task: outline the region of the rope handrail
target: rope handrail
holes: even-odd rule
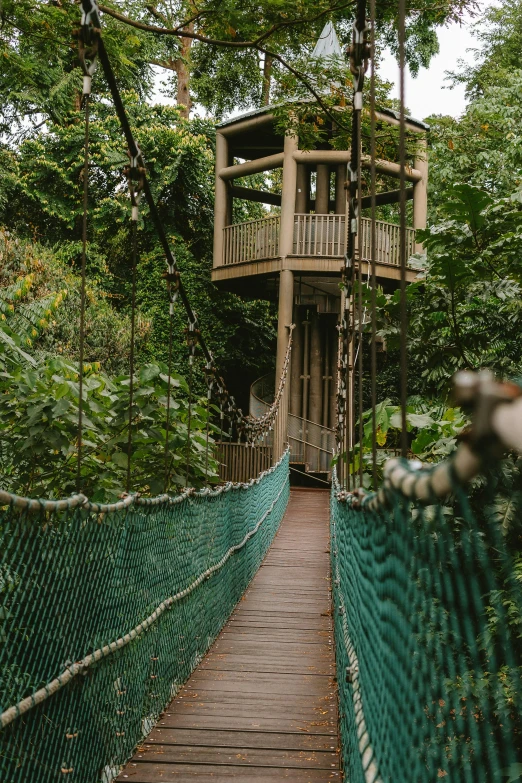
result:
[[[367,727],[364,710],[364,705],[359,676],[359,662],[356,650],[349,632],[345,599],[342,590],[336,590],[336,599],[340,602],[336,609],[341,617],[342,633],[342,642],[344,646],[349,664],[345,673],[346,678],[352,685],[352,700],[357,730],[357,744],[362,763],[365,783],[382,783]],[[338,588],[341,582],[337,547],[336,524],[334,515],[332,515],[331,524],[331,545],[334,587]],[[332,485],[335,492],[335,483],[338,482],[334,467]]]
[[[319,427],[325,432],[333,435],[337,434],[334,428],[325,426],[309,419],[306,419],[301,416],[295,414],[289,413],[289,418],[297,419],[306,424],[311,424]],[[258,378],[251,384],[250,391],[250,396],[255,400],[265,405],[270,405],[267,401],[258,396],[253,390],[254,386],[258,383],[265,380],[265,379],[273,377],[273,373],[266,373],[266,374]]]
[[[373,511],[387,506],[390,493],[398,491],[406,498],[424,504],[431,504],[437,499],[443,499],[451,493],[457,484],[462,485],[466,484],[479,474],[485,463],[498,449],[522,452],[522,389],[515,384],[497,383],[489,370],[476,373],[465,371],[456,374],[454,381],[456,399],[463,404],[472,404],[474,409],[474,421],[470,430],[465,433],[465,440],[460,443],[455,454],[449,459],[433,465],[424,465],[418,460],[409,460],[402,458],[392,458],[385,463],[383,485],[373,493],[368,494],[360,487],[352,491],[341,490],[336,470],[333,477],[337,500],[343,502],[350,502],[354,508],[367,508]]]
[[[173,505],[180,503],[188,497],[202,496],[209,497],[216,497],[223,493],[231,490],[246,489],[260,482],[265,476],[269,475],[278,468],[287,452],[285,452],[277,463],[262,472],[256,477],[246,482],[236,482],[228,481],[214,489],[207,487],[199,489],[189,488],[174,496],[166,494],[159,495],[151,498],[142,497],[137,493],[130,494],[122,500],[111,504],[101,504],[89,501],[85,495],[77,494],[58,500],[36,499],[17,495],[0,489],[0,506],[10,506],[20,510],[49,513],[67,511],[79,508],[86,511],[105,514],[109,514],[136,506],[150,506]]]
[[[156,622],[165,611],[194,591],[200,584],[222,568],[232,555],[244,548],[248,541],[256,535],[263,523],[275,508],[289,482],[288,474],[275,498],[256,524],[243,538],[239,543],[231,546],[220,560],[205,570],[185,588],[161,602],[149,616],[124,635],[92,652],[81,660],[67,667],[62,673],[31,695],[0,713],[0,728],[3,729],[19,717],[46,700],[95,663],[121,649],[137,638]],[[188,491],[176,498],[176,502],[180,502],[193,494],[199,494],[203,497],[215,496],[231,489],[247,489],[278,469],[289,454],[287,449],[278,463],[249,482],[237,484],[229,483],[222,488],[212,491],[206,489],[199,492]]]

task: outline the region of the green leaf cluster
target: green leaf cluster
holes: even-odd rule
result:
[[[82,456],[80,487],[91,499],[100,501],[113,500],[125,492],[129,457],[131,466],[131,490],[153,495],[184,485],[199,486],[216,478],[216,463],[212,453],[213,439],[209,437],[210,454],[207,462],[207,423],[210,413],[206,405],[194,399],[190,411],[190,439],[188,430],[189,402],[187,383],[178,373],[172,373],[170,378],[171,398],[168,404],[169,378],[166,367],[159,364],[144,365],[134,379],[131,436],[129,444],[129,374],[110,378],[94,366],[87,363],[84,367]],[[0,373],[0,427],[2,431],[0,450],[0,470],[3,488],[25,496],[58,497],[74,492],[76,486],[78,450],[79,386],[78,366],[66,360],[55,358],[39,364],[35,367],[12,366]],[[167,405],[171,410],[167,434]]]

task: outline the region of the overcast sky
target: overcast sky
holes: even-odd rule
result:
[[[444,71],[457,70],[457,60],[460,58],[469,62],[473,62],[473,55],[466,50],[477,47],[477,42],[470,32],[470,21],[469,17],[462,25],[454,24],[438,30],[440,53],[431,60],[429,69],[421,69],[419,75],[414,80],[408,73],[406,84],[406,104],[412,116],[418,119],[423,119],[432,114],[447,114],[457,117],[463,112],[466,104],[463,86],[458,86],[449,90]],[[382,61],[381,72],[383,77],[396,83],[393,97],[398,97],[398,67],[396,61],[389,52]],[[165,72],[157,68],[158,74],[153,99],[163,103],[170,103],[172,99],[161,94],[161,84],[166,77]],[[234,111],[233,115],[242,113]],[[486,5],[486,1],[480,5]]]
[[[405,102],[413,117],[423,119],[431,114],[447,114],[457,117],[463,112],[466,104],[463,86],[448,89],[448,83],[445,79],[445,71],[457,70],[457,62],[459,58],[473,63],[473,54],[465,50],[477,47],[477,41],[470,33],[470,22],[469,17],[462,26],[454,24],[438,31],[440,53],[431,60],[429,69],[421,69],[419,75],[414,79],[408,74],[406,82],[406,91]],[[393,97],[398,97],[398,68],[396,60],[389,54],[384,58],[381,68],[382,76],[396,83]]]

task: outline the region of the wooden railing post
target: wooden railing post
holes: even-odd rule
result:
[[[227,140],[223,134],[218,132],[216,135],[215,192],[214,225],[214,236],[213,263],[214,267],[221,266],[224,262],[224,249],[223,245],[224,237],[224,231],[227,220],[229,195],[226,182],[219,175],[220,170],[228,165],[228,144]]]

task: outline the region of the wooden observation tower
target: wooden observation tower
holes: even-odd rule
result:
[[[289,426],[293,425],[303,443],[323,443],[325,453],[331,449],[323,435],[334,427],[335,412],[338,323],[341,304],[340,279],[346,245],[348,205],[346,183],[350,151],[334,149],[335,130],[331,130],[330,141],[313,150],[300,150],[297,137],[288,131],[283,135],[276,125],[273,107],[267,106],[226,121],[217,126],[214,247],[212,280],[219,287],[245,296],[278,299],[278,333],[275,377],[279,379],[287,344],[289,324],[295,323],[289,398]],[[406,198],[413,200],[412,225],[407,228],[407,257],[421,249],[415,238],[415,229],[425,228],[427,212],[427,187],[426,124],[407,116],[406,131],[418,138],[418,152],[412,167],[406,169]],[[400,278],[399,225],[378,220],[376,269],[379,284],[389,291],[397,286]],[[377,207],[399,202],[400,166],[397,160],[377,160],[375,169],[386,181],[397,180],[396,187],[376,194]],[[370,272],[370,219],[371,197],[362,198],[362,218],[358,241],[358,257],[363,277]],[[282,185],[280,194],[237,185],[239,178],[282,168]],[[244,199],[268,205],[267,215],[257,220],[233,224],[233,199]],[[328,24],[320,39],[320,55],[342,54],[333,26]],[[375,113],[378,129],[399,125],[399,114],[391,110],[381,109]],[[363,156],[362,168],[370,169],[370,156]],[[313,437],[312,424],[322,430],[322,435]],[[407,273],[410,282],[416,277],[414,270]]]

